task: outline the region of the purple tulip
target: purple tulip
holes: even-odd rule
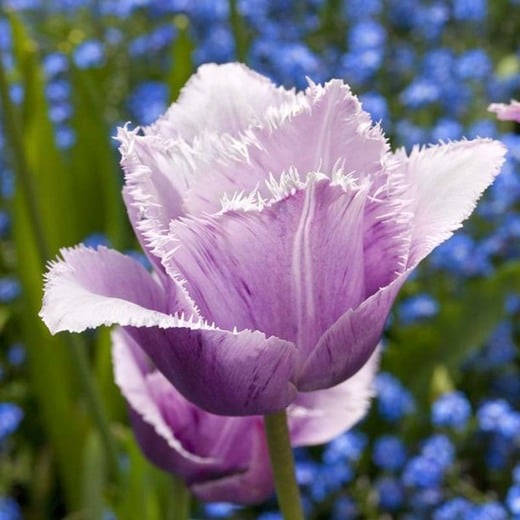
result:
[[[262,502],[273,492],[273,482],[262,416],[232,417],[213,415],[198,408],[185,399],[151,363],[144,352],[128,333],[121,328],[113,332],[113,355],[115,378],[129,406],[132,423],[138,441],[145,455],[157,466],[182,478],[198,498],[205,501],[227,501],[246,504]],[[373,391],[373,381],[377,363],[377,352],[356,375],[337,387],[320,391],[300,394],[287,411],[292,444],[296,446],[327,442],[351,426],[364,415]]]
[[[520,102],[515,100],[511,100],[510,104],[494,103],[488,106],[488,110],[492,112],[496,113],[498,120],[510,120],[515,121],[520,123]]]
[[[130,258],[102,247],[96,251],[81,247],[62,250],[63,259],[49,267],[41,316],[52,332],[73,331],[115,323],[123,326],[157,366],[186,398],[209,412],[226,415],[264,414],[284,409],[295,400],[298,392],[329,388],[351,377],[366,363],[379,341],[388,313],[401,286],[418,263],[456,230],[472,211],[478,198],[498,173],[504,157],[504,146],[490,139],[467,140],[392,153],[380,127],[373,123],[347,85],[338,79],[297,92],[274,86],[268,79],[239,64],[203,65],[165,115],[141,134],[123,128],[118,132],[126,177],[124,197],[133,227],[155,269],[153,276]]]

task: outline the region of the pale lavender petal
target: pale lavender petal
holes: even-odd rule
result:
[[[252,423],[251,427],[247,433],[252,441],[247,469],[241,473],[237,473],[204,483],[197,483],[191,487],[194,494],[203,501],[227,501],[235,503],[252,504],[263,502],[273,493],[273,479],[270,462],[262,421],[261,419]]]
[[[116,251],[101,247],[96,250],[81,246],[71,249],[63,249],[61,253],[63,260],[51,263],[46,278],[44,299],[40,316],[53,333],[63,331],[80,332],[86,329],[116,323],[123,325],[148,326],[167,323],[170,318],[162,313],[168,308],[168,295],[139,262]],[[179,311],[185,310],[179,305]]]
[[[409,274],[410,270],[402,274],[386,287],[380,290],[366,300],[358,307],[345,312],[321,337],[312,353],[308,357],[297,381],[297,386],[300,391],[312,391],[330,387],[339,384],[354,375],[363,367],[374,351],[381,337],[385,323],[396,295]]]
[[[220,209],[220,199],[226,194],[229,198],[241,191],[248,193],[256,189],[263,197],[269,197],[270,193],[265,181],[269,180],[271,175],[278,180],[282,173],[294,169],[304,176],[309,172],[321,172],[331,177],[336,170],[341,169],[355,173],[358,180],[373,176],[381,169],[382,159],[388,147],[380,128],[372,125],[369,115],[362,111],[360,103],[345,84],[337,79],[324,85],[311,85],[305,93],[305,97],[296,98],[291,105],[284,105],[272,110],[266,122],[257,128],[252,128],[242,139],[223,139],[218,143],[220,148],[208,154],[199,154],[196,170],[200,173],[194,178],[192,187],[185,200],[188,213],[215,212]]]
[[[226,329],[253,329],[296,343],[302,357],[311,349],[324,331],[348,309],[357,307],[365,297],[363,254],[363,214],[366,198],[366,189],[359,187],[331,185],[326,178],[317,179],[311,175],[306,184],[297,189],[286,188],[290,195],[263,209],[237,210],[202,219],[189,219],[172,224],[172,242],[162,256],[166,258],[168,254],[173,271],[178,270],[187,281],[186,288],[207,321],[215,321],[218,327]]]
[[[149,135],[159,135],[165,137],[181,138],[189,143],[200,134],[209,133],[236,135],[259,123],[268,109],[292,101],[296,95],[293,90],[287,90],[282,87],[277,87],[267,78],[257,73],[240,63],[228,63],[223,65],[203,64],[185,85],[177,102],[173,104],[164,116],[144,131]]]
[[[229,415],[246,415],[269,412],[286,407],[293,399],[296,391],[291,382],[294,369],[296,350],[292,343],[273,337],[268,338],[260,332],[245,330],[239,333],[215,329],[199,319],[172,315],[166,312],[189,312],[191,302],[184,300],[185,294],[175,285],[176,292],[166,292],[138,262],[117,252],[104,248],[96,250],[80,247],[62,251],[64,260],[53,264],[48,272],[43,306],[40,315],[53,333],[65,330],[79,333],[89,327],[117,324],[127,327],[132,336],[183,394],[201,407],[218,414]]]
[[[360,370],[347,380],[338,385],[331,388],[309,392],[301,392],[287,410],[292,446],[298,446],[320,444],[328,442],[353,426],[366,414],[372,397],[374,393],[374,380],[379,362],[380,349],[376,349],[370,358]]]
[[[494,103],[488,106],[488,110],[492,112],[496,113],[498,120],[510,120],[520,122],[520,102],[515,100],[511,100],[510,104]]]
[[[407,267],[414,267],[438,245],[450,237],[453,233],[472,212],[483,191],[488,187],[499,172],[504,159],[505,148],[501,143],[487,139],[477,139],[472,141],[463,141],[422,148],[414,148],[409,157],[401,156],[402,166],[406,169],[409,186],[408,198],[410,210],[413,214],[413,230],[410,254]]]

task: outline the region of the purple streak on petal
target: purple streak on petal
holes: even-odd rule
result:
[[[370,177],[379,171],[387,144],[379,127],[371,125],[370,115],[362,111],[359,101],[341,81],[334,80],[324,85],[311,85],[305,93],[305,97],[296,97],[291,105],[284,105],[272,110],[264,123],[257,128],[253,128],[242,138],[237,140],[223,139],[217,143],[221,148],[198,156],[199,163],[196,168],[199,173],[193,181],[192,188],[186,198],[187,213],[215,212],[220,209],[220,201],[224,194],[231,196],[242,191],[248,193],[256,189],[264,197],[271,196],[265,182],[273,175],[278,180],[282,173],[294,168],[304,176],[309,172],[321,172],[330,176],[344,165],[347,172],[355,172],[359,179]],[[204,149],[209,150],[212,146],[206,145]]]
[[[184,87],[177,102],[172,105],[165,115],[154,124],[144,130],[146,134],[170,138],[180,138],[191,144],[194,139],[204,133],[227,134],[236,136],[262,121],[265,113],[271,107],[276,107],[284,103],[291,102],[295,95],[294,91],[289,91],[281,87],[277,87],[267,78],[238,63],[229,63],[224,65],[206,64],[201,66]]]
[[[370,297],[359,306],[346,312],[323,334],[312,353],[308,357],[305,364],[298,377],[297,386],[300,391],[311,391],[336,385],[354,375],[367,361],[374,351],[381,337],[385,323],[396,295],[411,271],[407,271],[396,278],[393,282]]]
[[[488,106],[488,110],[492,112],[496,113],[498,120],[510,120],[515,121],[520,123],[520,102],[515,100],[511,100],[510,104],[494,103]]]
[[[452,234],[472,212],[478,199],[499,172],[504,159],[505,148],[501,143],[487,139],[477,139],[472,141],[462,141],[422,148],[414,148],[408,158],[401,153],[395,156],[402,161],[402,167],[406,172],[410,188],[408,193],[409,209],[414,215],[411,248],[407,268],[413,268],[438,245],[449,238]]]
[[[232,211],[203,219],[193,219],[172,223],[172,243],[167,249],[177,246],[171,260],[187,281],[186,288],[198,305],[203,316],[224,329],[253,329],[297,343],[301,356],[311,349],[324,331],[348,309],[357,307],[365,297],[362,232],[366,189],[330,185],[328,179],[315,180],[311,175],[306,185],[278,202],[259,211]]]
[[[294,344],[274,337],[266,338],[264,334],[256,331],[244,331],[236,333],[221,330],[178,328],[169,329],[128,327],[127,329],[136,342],[142,347],[161,371],[176,387],[180,392],[198,406],[212,413],[223,415],[249,415],[270,413],[285,408],[294,398],[296,390],[292,382],[297,352]]]
[[[340,384],[331,388],[309,392],[301,392],[287,410],[292,444],[298,446],[320,444],[328,442],[350,428],[362,418],[367,412],[371,399],[374,394],[374,379],[378,367],[380,351],[376,349],[366,364],[354,375]]]

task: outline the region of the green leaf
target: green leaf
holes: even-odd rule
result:
[[[173,23],[177,30],[177,37],[174,42],[172,48],[172,65],[168,77],[170,103],[176,100],[182,88],[193,72],[192,54],[194,49],[194,45],[189,34],[189,19],[186,15],[180,14],[174,17]]]

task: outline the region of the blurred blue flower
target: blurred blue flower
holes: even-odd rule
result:
[[[431,131],[432,141],[444,141],[455,140],[460,139],[463,135],[463,129],[461,124],[456,120],[449,118],[440,118]]]
[[[477,412],[478,423],[481,430],[485,432],[498,433],[507,438],[516,435],[520,432],[520,413],[513,410],[507,401],[503,399],[495,399],[484,403],[480,406]]]
[[[489,502],[484,504],[478,505],[474,507],[471,513],[471,520],[508,520],[508,514],[504,507],[500,503],[496,502]]]
[[[376,378],[376,385],[378,405],[378,409],[381,415],[390,422],[394,422],[400,419],[404,416],[412,413],[415,409],[415,403],[409,391],[394,377],[387,373],[380,373]]]
[[[392,471],[400,469],[406,460],[406,449],[402,441],[397,437],[390,435],[384,435],[376,440],[373,449],[372,457],[374,462],[379,468]]]
[[[57,146],[61,149],[64,150],[71,148],[75,144],[76,140],[76,135],[73,129],[65,125],[61,124],[55,128],[55,137]]]
[[[87,247],[96,248],[100,246],[110,247],[111,245],[109,240],[106,234],[100,232],[96,232],[87,236],[83,241],[83,242]]]
[[[128,103],[130,111],[139,124],[144,125],[148,125],[152,123],[161,115],[165,112],[167,106],[168,96],[168,87],[164,83],[155,81],[148,81],[140,84],[134,89],[129,98]]]
[[[495,138],[497,134],[497,130],[496,123],[489,119],[481,119],[473,122],[467,131],[467,138],[473,139],[479,137],[484,137]]]
[[[16,431],[24,415],[22,410],[17,404],[6,402],[0,402],[0,443],[4,441],[7,437]]]
[[[509,488],[506,498],[506,504],[510,512],[514,515],[520,515],[520,485],[516,484]]]
[[[349,52],[344,55],[341,60],[341,71],[347,82],[356,85],[362,85],[372,78],[381,66],[383,58],[383,53],[381,49],[372,48],[354,52]]]
[[[7,496],[0,496],[0,520],[22,520],[22,515],[20,507],[16,501],[12,498]]]
[[[454,18],[460,21],[477,22],[483,21],[487,15],[487,0],[453,0],[453,12]]]
[[[402,476],[403,483],[407,486],[421,488],[431,488],[439,485],[443,479],[444,473],[444,468],[433,459],[421,455],[413,457],[409,460],[404,469]]]
[[[433,404],[431,412],[432,418],[432,423],[436,426],[441,426],[450,427],[459,430],[463,429],[466,425],[471,415],[471,406],[464,393],[457,391],[442,394]]]
[[[437,315],[439,310],[439,302],[430,295],[426,293],[422,293],[407,298],[400,303],[399,308],[399,315],[403,324],[408,325],[417,321],[431,318]]]
[[[345,460],[353,463],[359,460],[367,443],[367,437],[362,433],[355,430],[349,430],[329,443],[326,447],[323,453],[323,460],[325,464],[332,464],[339,460],[340,461]]]
[[[5,211],[0,210],[0,238],[5,238],[8,233],[9,233],[11,226],[11,221],[9,213]]]
[[[427,79],[422,78],[418,78],[411,83],[400,95],[400,100],[403,104],[405,106],[409,108],[420,108],[438,101],[440,97],[440,89],[436,83]]]
[[[453,69],[455,59],[451,49],[443,48],[435,48],[424,53],[421,65],[421,72],[423,77],[432,81],[439,86],[452,79]]]
[[[204,505],[205,515],[210,518],[215,519],[221,518],[225,519],[231,517],[238,508],[237,506],[231,503],[223,502],[216,502],[214,503],[209,503]]]
[[[389,112],[387,102],[385,98],[376,92],[371,91],[361,95],[360,100],[362,104],[364,110],[368,112],[371,116],[373,121],[388,121],[389,116]],[[389,125],[385,124],[385,128]]]
[[[492,64],[490,58],[484,50],[480,49],[473,49],[463,53],[459,56],[455,65],[456,75],[462,80],[466,80],[470,79],[475,80],[486,80],[492,69]]]
[[[70,82],[64,79],[56,79],[47,83],[45,90],[48,101],[52,103],[60,102],[65,101],[69,99],[71,94],[71,87]]]
[[[82,43],[74,50],[73,57],[74,62],[78,68],[85,69],[102,66],[105,60],[105,52],[103,44],[99,41],[95,40],[87,40]]]
[[[421,456],[432,461],[440,466],[444,470],[454,463],[455,449],[450,439],[446,435],[440,434],[436,434],[426,439],[421,448]]]
[[[422,5],[420,9],[417,9],[413,18],[414,31],[427,41],[435,40],[440,37],[449,18],[449,11],[446,5],[439,2],[431,5]]]
[[[485,251],[478,247],[474,240],[467,234],[463,232],[458,232],[450,238],[450,239],[434,250],[430,258],[430,264],[435,268],[445,270],[455,275],[462,276],[472,276],[488,274],[491,272],[492,268],[490,261]]]
[[[18,279],[11,276],[6,276],[1,278],[0,279],[0,303],[9,303],[16,299],[21,293],[21,285]]]
[[[444,520],[469,519],[473,513],[473,504],[465,498],[461,497],[455,497],[445,502],[434,511],[432,518],[434,520]]]
[[[382,47],[386,40],[386,30],[382,25],[372,20],[364,20],[352,26],[348,34],[348,46],[351,51],[363,51],[369,49],[376,49]]]
[[[25,361],[26,357],[26,351],[24,346],[20,343],[15,343],[8,348],[7,353],[7,360],[11,366],[20,366]]]
[[[376,481],[376,488],[378,496],[378,502],[380,507],[385,510],[393,512],[400,508],[404,501],[405,495],[402,485],[395,477],[386,476]]]
[[[45,74],[47,78],[51,78],[60,74],[68,69],[68,59],[63,53],[59,52],[52,52],[46,55],[45,55],[42,62]]]
[[[357,507],[355,503],[352,498],[343,496],[336,500],[333,505],[332,509],[331,520],[349,520],[357,518],[359,512]]]

